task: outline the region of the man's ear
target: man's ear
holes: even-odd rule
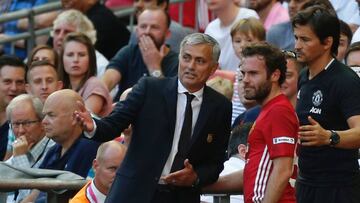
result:
[[[271,80],[272,82],[276,82],[279,81],[280,75],[281,74],[279,69],[276,69],[271,75]]]
[[[246,150],[246,145],[242,144],[240,144],[238,145],[238,149],[239,157],[244,160],[245,160]]]
[[[93,167],[95,174],[97,169],[97,168],[99,165],[98,161],[95,159],[94,159],[92,163],[92,167]]]
[[[334,37],[329,36],[324,39],[322,44],[323,44],[325,52],[327,50],[330,50],[332,46],[334,41],[333,38]]]

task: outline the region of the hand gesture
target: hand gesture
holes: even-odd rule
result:
[[[94,127],[93,120],[90,113],[85,107],[83,103],[79,101],[77,101],[77,105],[78,105],[79,109],[78,111],[74,111],[74,115],[78,123],[82,126],[83,130],[89,132],[93,131]]]
[[[142,35],[139,39],[139,46],[142,56],[144,62],[147,67],[149,72],[151,72],[157,70],[161,70],[161,63],[163,59],[166,54],[166,46],[163,44],[160,49],[161,50],[158,50],[154,42],[150,36],[146,35]]]
[[[168,175],[160,178],[165,182],[165,183],[170,184],[177,186],[192,186],[198,177],[196,173],[193,168],[188,159],[187,158],[184,162],[184,164],[185,168],[181,170],[171,173]]]
[[[299,138],[301,142],[301,145],[306,146],[318,146],[329,145],[330,143],[330,138],[331,132],[328,130],[326,130],[320,126],[320,124],[310,116],[308,118],[310,125],[306,125],[300,126],[299,131]]]
[[[28,143],[26,137],[24,136],[20,136],[20,137],[16,139],[13,143],[13,156],[17,156],[25,154],[29,151],[34,144],[35,143]]]

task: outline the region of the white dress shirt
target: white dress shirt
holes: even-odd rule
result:
[[[170,153],[161,175],[164,176],[169,174],[171,170],[172,164],[174,160],[176,154],[178,150],[178,145],[183,124],[184,118],[187,99],[185,94],[184,93],[189,91],[181,84],[181,83],[178,79],[178,89],[176,119],[175,128],[172,146]],[[195,124],[198,118],[200,109],[202,102],[203,98],[203,95],[204,87],[196,92],[192,93],[195,96],[191,103],[192,109],[192,132],[193,132]]]

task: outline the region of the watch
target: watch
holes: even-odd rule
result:
[[[340,138],[339,134],[335,131],[333,130],[329,130],[331,131],[330,140],[330,146],[332,146],[332,147],[339,143],[340,142]]]
[[[151,72],[150,75],[154,77],[159,78],[163,75],[161,71],[162,70],[155,70]]]

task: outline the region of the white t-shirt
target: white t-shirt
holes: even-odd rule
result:
[[[329,0],[332,5],[334,8],[339,18],[340,19],[349,24],[353,24],[360,25],[360,21],[359,8],[357,2],[354,0]]]
[[[236,18],[231,24],[231,25],[225,27],[221,25],[220,19],[218,18],[209,23],[205,30],[205,34],[207,34],[211,36],[217,40],[220,45],[221,49],[221,53],[219,59],[220,69],[225,70],[236,71],[236,69],[239,65],[240,61],[236,55],[232,45],[232,40],[230,34],[231,27],[235,24],[238,20],[251,17],[259,18],[257,13],[253,10],[245,8],[240,8],[238,14]]]

